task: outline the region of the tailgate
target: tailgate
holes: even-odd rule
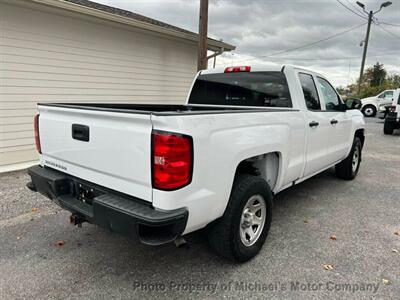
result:
[[[151,134],[152,128],[151,117],[150,113],[124,113],[71,108],[55,107],[39,105],[39,129],[42,154],[41,159],[41,164],[119,192],[128,194],[147,201],[152,201],[152,189],[150,159],[151,151]]]

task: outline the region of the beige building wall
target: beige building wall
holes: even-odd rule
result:
[[[21,1],[7,2],[0,0],[0,172],[21,168],[35,161],[37,157],[34,144],[33,119],[38,102],[115,102],[138,103],[183,103],[196,70],[197,60],[197,45],[193,42],[171,38],[158,34],[76,13]]]

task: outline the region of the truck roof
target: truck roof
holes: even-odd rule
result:
[[[294,68],[306,71],[322,77],[325,77],[317,72],[316,72],[300,66],[298,66],[287,64],[279,64],[270,62],[266,62],[262,64],[241,63],[225,64],[227,65],[217,67],[213,69],[211,69],[203,70],[199,73],[203,75],[208,74],[213,74],[224,73],[225,69],[228,67],[251,66],[251,72],[265,72],[282,71],[283,68],[289,68],[294,69]]]

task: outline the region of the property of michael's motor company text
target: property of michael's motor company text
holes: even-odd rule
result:
[[[353,283],[342,283],[330,281],[326,282],[301,282],[297,281],[289,282],[274,282],[270,283],[258,282],[252,282],[234,281],[213,283],[211,282],[178,282],[174,281],[164,282],[147,282],[134,281],[134,290],[149,292],[175,291],[182,292],[204,292],[213,294],[219,291],[255,292],[282,291],[307,292],[320,291],[324,290],[329,292],[370,293],[375,294],[379,288],[379,283],[365,283],[361,282]]]

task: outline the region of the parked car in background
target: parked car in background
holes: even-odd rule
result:
[[[362,105],[362,106],[361,110],[365,117],[375,117],[380,108],[381,105],[389,105],[392,103],[394,90],[386,90],[376,96],[361,99]]]
[[[384,128],[384,134],[393,134],[394,129],[400,129],[400,89],[398,89],[394,91],[394,98],[391,106],[385,119]]]
[[[287,65],[239,66],[202,71],[196,77],[186,105],[90,104],[43,103],[38,105],[39,114],[35,117],[35,138],[41,164],[28,169],[32,180],[28,187],[45,195],[72,213],[71,223],[78,224],[87,221],[140,240],[145,244],[156,245],[171,242],[185,234],[207,227],[210,244],[215,251],[224,257],[243,262],[256,255],[264,243],[271,224],[273,195],[334,166],[338,177],[348,180],[354,179],[360,167],[365,125],[361,112],[355,109],[361,106],[361,101],[354,101],[350,107],[346,106],[329,81],[317,73]]]

